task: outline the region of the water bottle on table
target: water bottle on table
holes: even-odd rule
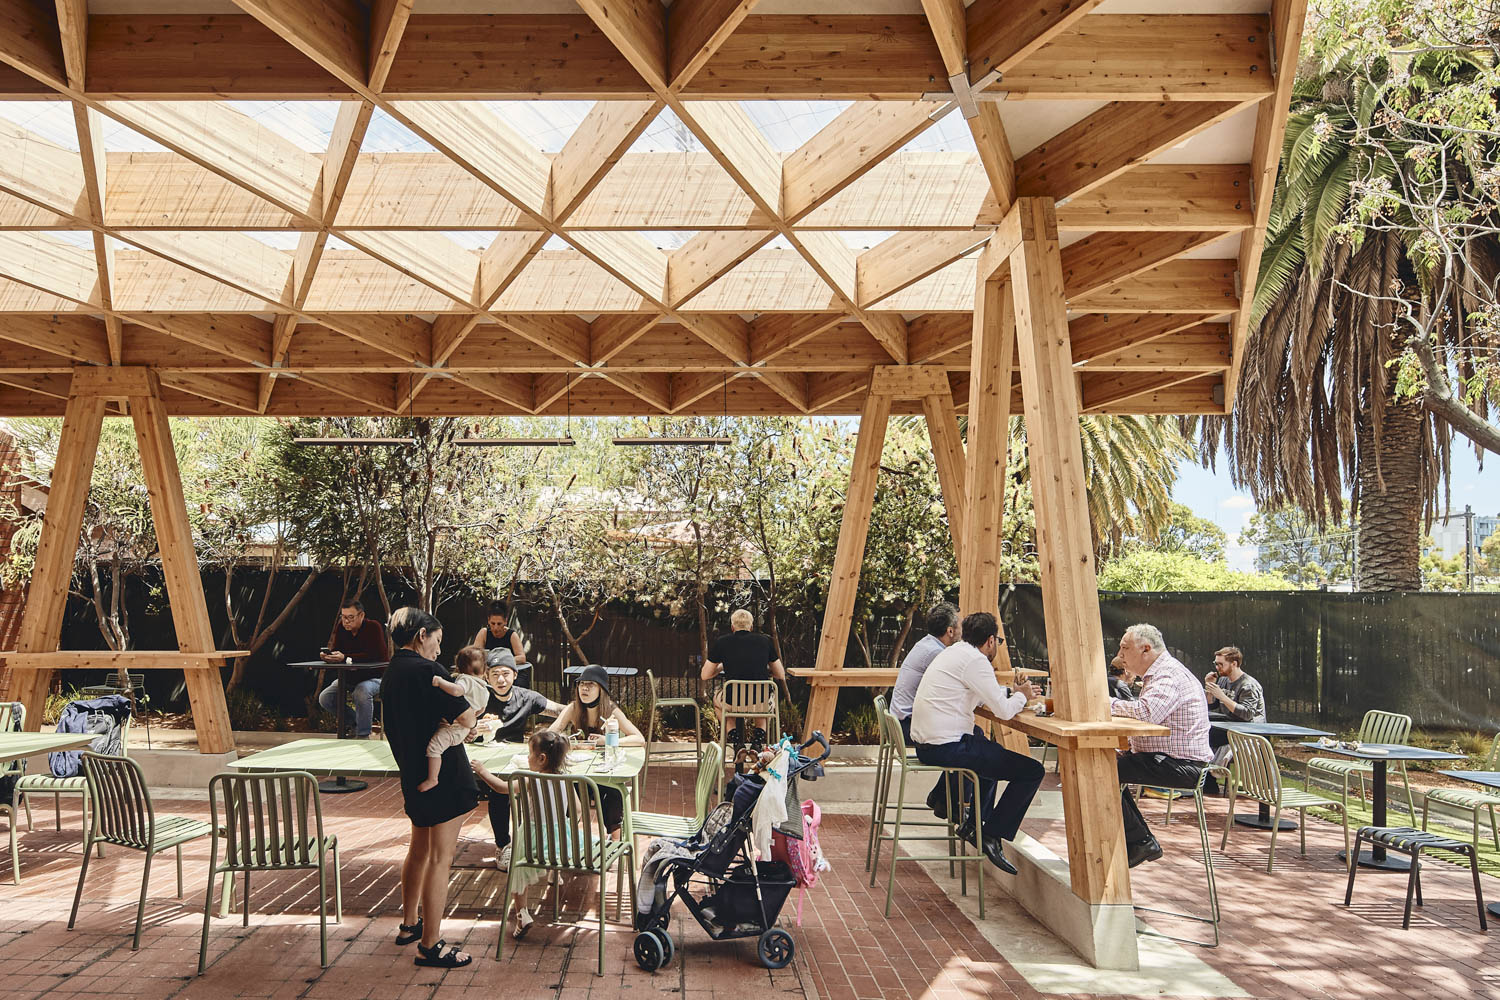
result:
[[[604,721],[604,747],[603,764],[606,769],[613,769],[619,762],[620,755],[619,746],[619,721],[612,717]]]

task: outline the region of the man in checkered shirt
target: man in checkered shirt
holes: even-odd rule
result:
[[[1132,784],[1191,789],[1195,786],[1202,768],[1213,758],[1208,739],[1209,725],[1202,681],[1166,650],[1160,629],[1148,624],[1131,625],[1120,640],[1119,659],[1128,677],[1144,677],[1144,685],[1137,700],[1111,700],[1112,713],[1166,726],[1170,731],[1166,736],[1131,737],[1129,750],[1118,755],[1118,774],[1122,787],[1122,814],[1130,868],[1162,857],[1162,849],[1150,830],[1127,786]]]

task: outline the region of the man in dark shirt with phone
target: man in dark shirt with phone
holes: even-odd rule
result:
[[[388,663],[391,653],[385,629],[379,622],[366,617],[362,603],[352,599],[341,606],[339,620],[331,632],[327,649],[320,652],[320,659],[328,663]],[[368,738],[372,732],[374,699],[380,691],[381,668],[366,670],[350,670],[344,676],[345,690],[351,692],[355,708],[355,738]],[[318,704],[329,713],[343,707],[337,705],[339,689],[337,675],[333,682],[318,695]]]

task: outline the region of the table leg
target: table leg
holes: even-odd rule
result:
[[[1244,813],[1237,813],[1234,818],[1235,825],[1263,830],[1272,830],[1272,821],[1269,806],[1264,803],[1260,803],[1256,814]],[[1279,821],[1278,830],[1283,832],[1295,830],[1299,827],[1297,821],[1283,817]]]
[[[345,679],[346,671],[341,668],[336,670],[337,700],[337,715],[336,734],[338,740],[346,739],[346,715],[347,711]],[[339,776],[333,781],[324,780],[319,782],[319,791],[323,793],[341,794],[359,791],[367,788],[367,783],[359,780],[349,781],[345,776]]]
[[[1406,872],[1410,870],[1410,861],[1402,855],[1391,855],[1383,845],[1373,844],[1369,850],[1361,852],[1357,862],[1360,867],[1383,871]],[[1373,768],[1372,783],[1374,787],[1372,809],[1374,827],[1387,826],[1387,761],[1377,759],[1372,761]],[[1339,860],[1347,860],[1346,852],[1339,852]]]

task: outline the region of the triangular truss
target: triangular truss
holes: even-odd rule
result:
[[[923,363],[946,367],[957,406],[965,406],[976,267],[991,234],[1017,196],[1056,199],[1076,367],[1088,412],[1223,413],[1236,376],[1263,236],[1303,4],[1281,0],[1254,14],[1231,2],[1182,4],[1182,13],[1095,13],[1099,1],[1039,6],[1000,0],[922,0],[923,14],[860,13],[858,0],[829,11],[757,13],[754,0],[580,1],[571,13],[532,14],[504,1],[429,14],[408,0],[235,0],[241,14],[174,1],[169,14],[92,12],[86,0],[56,0],[0,21],[0,275],[0,414],[58,414],[76,365],[145,365],[157,370],[172,413],[647,413],[857,413],[875,367]]]

